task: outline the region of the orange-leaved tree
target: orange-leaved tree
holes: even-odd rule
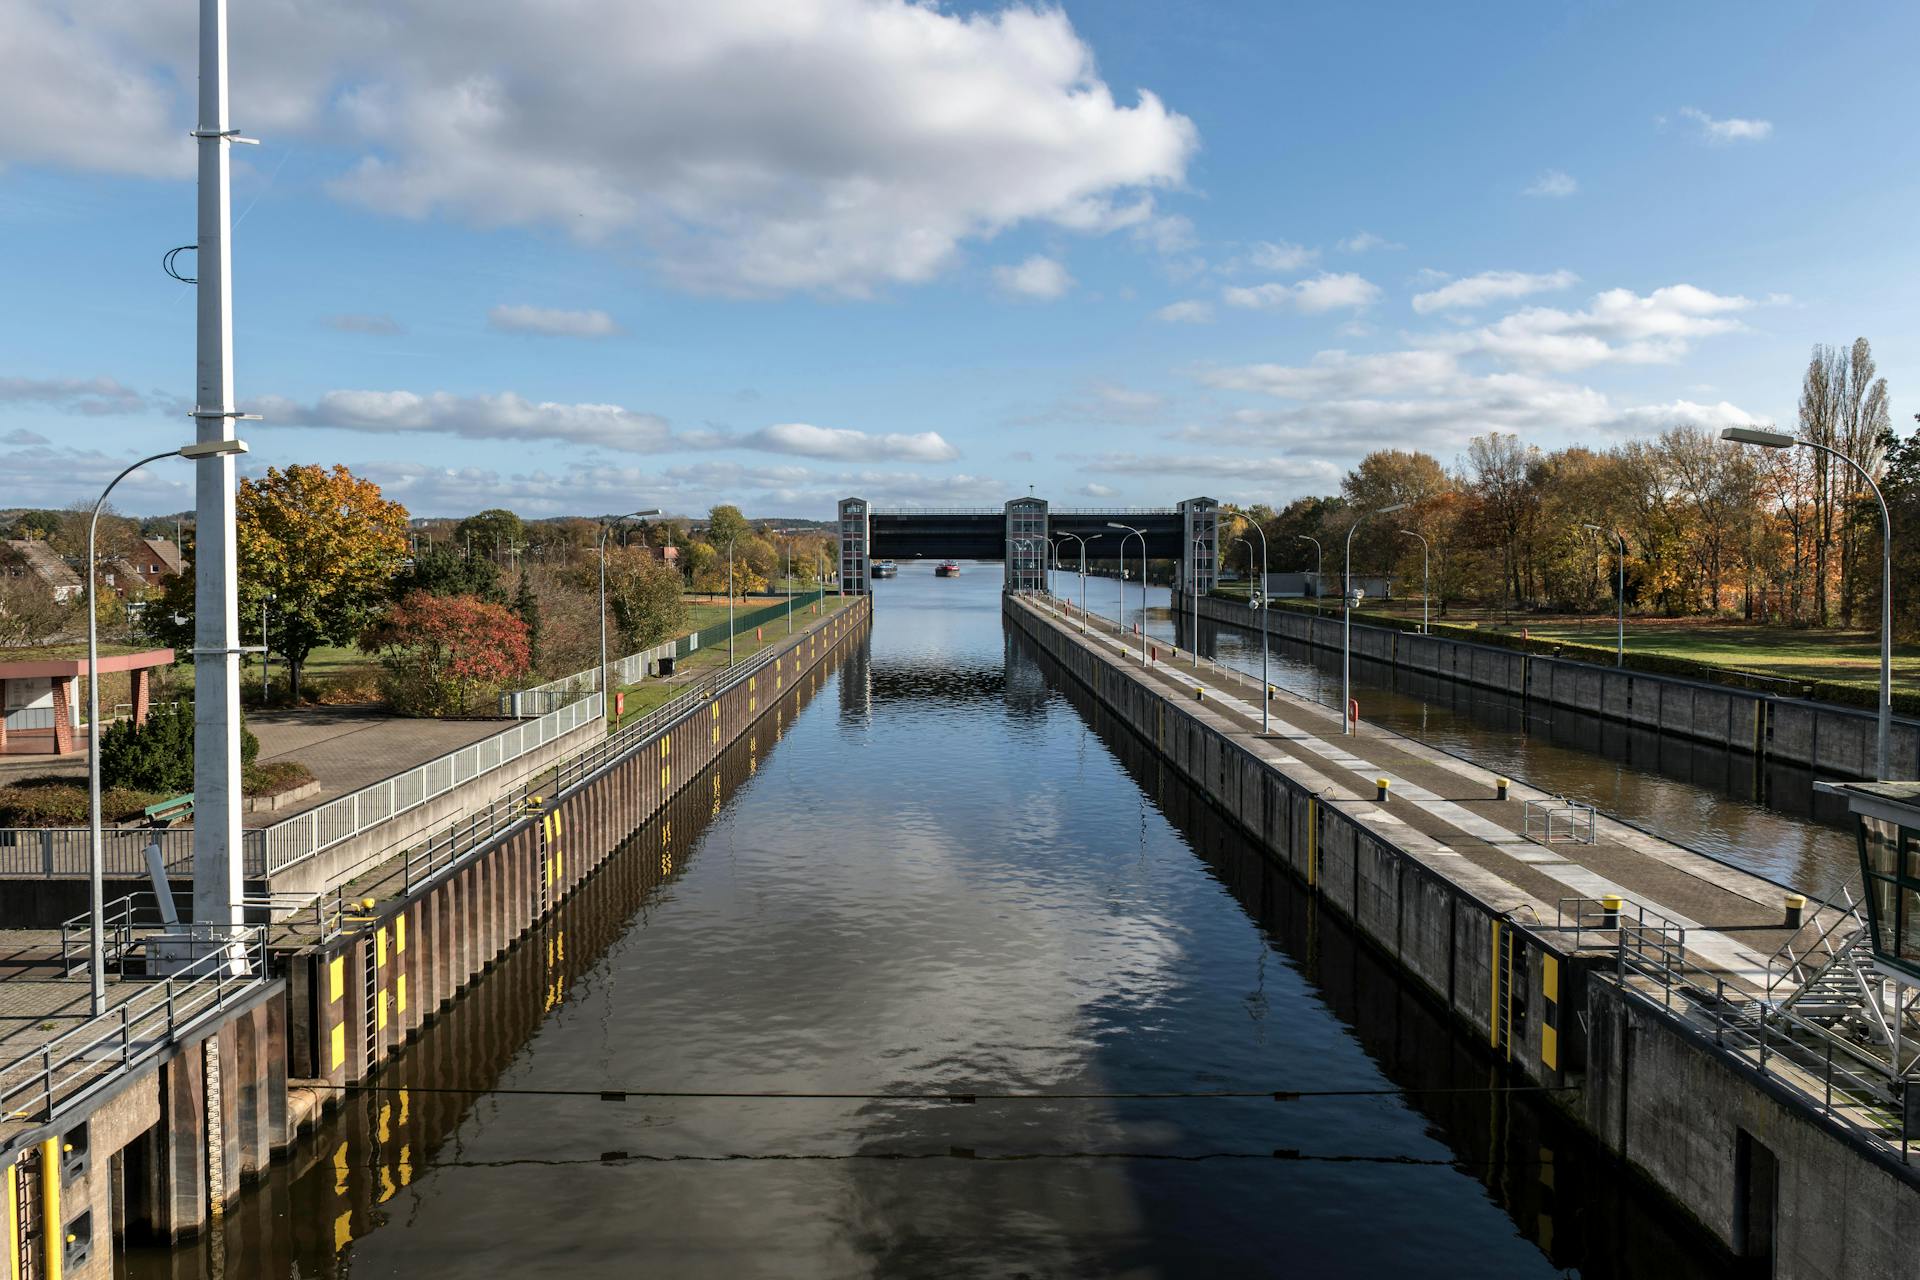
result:
[[[396,710],[415,715],[457,714],[470,709],[471,701],[524,674],[532,665],[527,625],[506,608],[468,596],[438,596],[416,590],[394,605],[359,640],[362,648],[381,657],[383,690]]]
[[[407,512],[401,504],[385,499],[376,483],[352,475],[345,466],[293,465],[240,483],[237,498],[237,544],[242,617],[255,616],[268,596],[270,647],[288,663],[292,697],[299,699],[302,668],[310,652],[321,644],[351,644],[370,621],[387,594],[389,582],[407,552]]]

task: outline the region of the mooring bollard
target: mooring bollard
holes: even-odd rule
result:
[[[1785,896],[1785,928],[1796,930],[1802,926],[1806,898],[1802,895],[1797,893],[1791,893]]]
[[[1610,930],[1619,928],[1623,899],[1617,895],[1606,895],[1601,898],[1602,913],[1601,928]]]
[[[1197,701],[1204,701],[1205,692],[1203,686],[1196,686],[1194,690],[1195,697]]]
[[[1387,777],[1378,777],[1376,781],[1376,801],[1383,803],[1389,799],[1390,781]]]
[[[1496,780],[1496,799],[1502,801],[1508,800],[1509,794],[1510,780],[1499,776]]]
[[[1277,695],[1278,689],[1270,684],[1266,686],[1266,697],[1268,701],[1272,701]]]

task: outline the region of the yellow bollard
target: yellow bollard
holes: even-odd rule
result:
[[[1619,895],[1606,895],[1601,898],[1602,913],[1602,921],[1600,927],[1604,929],[1618,929],[1620,922],[1620,915],[1624,901]]]
[[[1502,801],[1508,800],[1510,780],[1499,776],[1496,780],[1496,799]]]
[[[1803,894],[1790,893],[1785,896],[1785,928],[1796,930],[1802,925],[1806,900]]]
[[[1387,777],[1377,777],[1376,782],[1376,802],[1385,803],[1389,799],[1390,781]]]

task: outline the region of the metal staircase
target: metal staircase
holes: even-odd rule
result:
[[[1769,963],[1766,1020],[1785,1037],[1805,1043],[1829,1045],[1882,1074],[1888,1084],[1905,1083],[1920,1057],[1920,1018],[1916,1018],[1915,989],[1891,980],[1873,964],[1870,934],[1857,904],[1844,886],[1823,903],[1814,918],[1817,925],[1822,911],[1830,916],[1808,944],[1796,949],[1791,938]]]

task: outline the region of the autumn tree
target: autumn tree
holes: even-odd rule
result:
[[[362,650],[380,657],[383,691],[394,709],[413,715],[450,715],[468,711],[478,699],[528,672],[531,660],[526,625],[503,606],[467,596],[439,596],[418,590],[393,606],[359,638]]]
[[[610,619],[628,653],[646,649],[683,631],[687,615],[679,573],[646,547],[609,547],[607,562],[607,605]]]
[[[237,543],[242,616],[257,615],[260,601],[272,594],[273,647],[288,664],[292,696],[299,699],[302,669],[311,650],[323,644],[352,644],[386,596],[389,581],[407,550],[407,513],[403,507],[382,497],[378,484],[353,476],[345,467],[296,464],[283,470],[271,468],[258,480],[241,480],[237,497]]]
[[[510,510],[496,508],[485,510],[460,521],[454,532],[455,543],[463,551],[497,560],[500,554],[513,547],[527,544],[526,527],[519,516]]]

